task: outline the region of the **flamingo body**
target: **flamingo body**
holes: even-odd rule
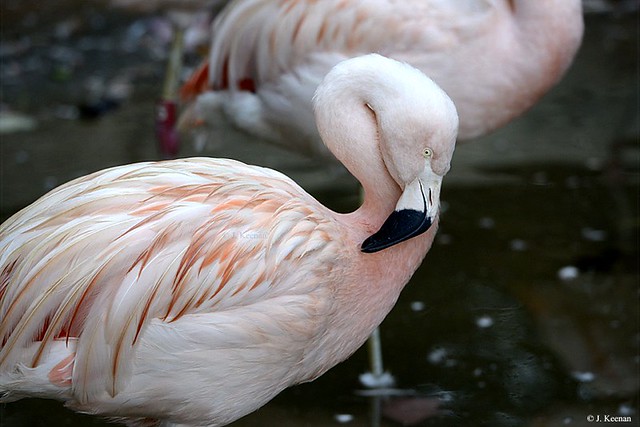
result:
[[[424,72],[446,91],[456,105],[460,118],[459,138],[470,139],[491,132],[524,112],[558,81],[570,64],[580,43],[583,27],[580,0],[470,0],[453,2],[445,0],[406,0],[401,2],[386,0],[301,0],[293,1],[237,0],[227,5],[214,22],[209,62],[207,68],[208,81],[202,79],[202,68],[186,86],[185,97],[199,96],[183,119],[183,123],[202,122],[214,127],[228,121],[247,132],[307,153],[327,153],[317,135],[310,100],[322,77],[337,63],[347,58],[370,52],[375,52],[410,64]]]
[[[177,408],[187,416],[192,410],[180,397],[206,390],[192,390],[206,378],[208,384],[224,385],[206,391],[213,415],[218,412],[215,401],[244,410],[245,403],[267,400],[287,385],[311,379],[308,372],[323,371],[328,361],[309,363],[306,346],[318,346],[330,315],[338,309],[332,302],[331,276],[341,273],[334,259],[346,256],[338,243],[346,238],[321,209],[308,208],[310,199],[292,182],[278,173],[228,160],[192,159],[185,161],[124,166],[94,174],[63,186],[5,225],[2,233],[17,239],[3,239],[4,275],[21,286],[5,288],[3,298],[3,334],[14,328],[4,350],[3,364],[26,363],[37,367],[42,360],[45,371],[52,363],[74,357],[74,369],[51,382],[49,389],[70,383],[62,397],[75,399],[73,406],[84,411],[117,413],[120,406],[129,404],[144,414],[144,400],[156,406]],[[9,351],[35,337],[37,343],[29,344],[26,353]],[[237,418],[237,414],[214,418],[216,425]],[[280,383],[277,387],[265,387],[274,378]],[[313,255],[314,266],[307,265]]]
[[[79,178],[53,190],[0,225],[0,402],[30,396],[54,398],[79,411],[121,418],[133,423],[151,419],[186,425],[224,425],[258,408],[288,386],[313,379],[354,352],[385,317],[431,245],[437,227],[440,181],[449,168],[456,136],[457,116],[451,100],[431,81],[413,68],[374,54],[338,64],[315,95],[318,126],[329,147],[362,183],[366,193],[363,206],[351,214],[338,214],[324,207],[287,177],[275,171],[230,160],[198,158],[119,166]],[[343,146],[361,148],[357,157]],[[415,225],[404,220],[419,217]]]

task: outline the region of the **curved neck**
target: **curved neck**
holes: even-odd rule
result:
[[[319,133],[327,147],[360,183],[364,191],[364,201],[361,207],[350,215],[355,221],[372,229],[379,227],[393,210],[402,191],[388,172],[381,155],[378,127],[374,113],[367,106],[367,102],[349,88],[333,91],[331,97],[324,98],[322,108],[317,109],[316,114]]]

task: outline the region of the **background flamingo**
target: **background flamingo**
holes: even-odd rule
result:
[[[327,154],[318,136],[313,120],[311,97],[320,80],[334,64],[348,57],[373,52],[410,63],[428,75],[444,89],[456,104],[460,117],[460,139],[470,139],[491,132],[524,112],[558,81],[570,64],[580,43],[583,30],[581,0],[505,0],[452,2],[440,0],[409,0],[400,2],[359,0],[289,1],[236,0],[225,7],[214,23],[209,62],[192,77],[183,94],[188,98],[200,94],[183,121],[187,124],[204,122],[215,127],[226,121],[249,133],[305,152]]]
[[[214,23],[209,61],[197,71],[182,92],[186,99],[199,95],[182,119],[183,126],[204,125],[204,131],[229,122],[248,133],[305,153],[331,158],[316,132],[311,105],[311,97],[319,82],[332,65],[348,57],[370,52],[377,52],[407,62],[420,69],[437,82],[455,102],[460,116],[460,138],[469,139],[483,135],[505,124],[532,106],[566,71],[580,44],[583,28],[581,0],[508,0],[453,2],[439,0],[391,2],[387,0],[367,1],[358,0],[288,1],[236,0],[225,7]],[[390,384],[392,379],[384,375],[377,329],[370,343],[374,381],[366,384]],[[199,138],[202,142],[202,126],[198,126]]]
[[[313,379],[355,351],[392,308],[400,292],[430,248],[437,228],[441,179],[448,171],[456,138],[457,116],[453,103],[439,87],[415,69],[377,55],[369,55],[338,64],[318,89],[315,103],[319,130],[328,147],[362,183],[366,197],[361,208],[350,214],[338,214],[322,206],[287,177],[275,171],[228,160],[198,158],[115,167],[83,177],[59,187],[7,220],[0,229],[0,334],[3,344],[0,354],[0,395],[3,402],[33,396],[59,399],[76,410],[128,419],[133,424],[151,417],[169,423],[223,425],[254,410],[288,386]]]

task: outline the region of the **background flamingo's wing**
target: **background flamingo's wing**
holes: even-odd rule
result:
[[[399,2],[387,0],[307,0],[289,1],[238,0],[226,7],[214,22],[209,70],[210,85],[215,89],[231,89],[254,90],[265,82],[271,81],[308,62],[311,56],[320,53],[334,54],[338,53],[349,56],[374,52],[393,57],[404,52],[418,51],[427,53],[442,50],[459,43],[459,38],[473,37],[479,29],[478,25],[491,25],[485,14],[494,7],[487,1],[452,2],[440,0],[418,0]]]

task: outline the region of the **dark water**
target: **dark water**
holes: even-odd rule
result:
[[[529,113],[495,134],[459,147],[443,189],[444,212],[437,242],[381,327],[385,366],[397,378],[397,395],[374,399],[365,395],[357,376],[368,368],[364,349],[316,381],[287,390],[261,410],[233,424],[239,426],[394,426],[413,417],[419,426],[588,426],[587,416],[631,416],[630,425],[638,425],[639,356],[638,193],[639,187],[638,18],[635,14],[588,14],[584,44],[568,76]],[[79,175],[113,165],[158,158],[152,132],[153,104],[161,84],[164,45],[151,33],[154,23],[92,4],[59,1],[31,10],[32,2],[2,1],[0,60],[3,118],[8,111],[20,113],[37,122],[32,129],[4,134],[8,123],[28,128],[31,122],[3,122],[0,138],[0,211],[2,220],[53,187]],[[206,147],[206,155],[231,157],[283,170],[333,208],[347,210],[356,207],[357,184],[333,169],[262,144],[228,144]],[[107,425],[106,421],[69,412],[55,401],[27,400],[0,406],[1,427]],[[106,105],[107,112],[94,119],[81,119],[82,105]],[[111,106],[102,103],[123,87],[131,90]],[[243,137],[229,130],[218,138],[238,141]],[[185,145],[182,156],[196,154],[192,144]],[[426,418],[437,402],[439,413]]]

